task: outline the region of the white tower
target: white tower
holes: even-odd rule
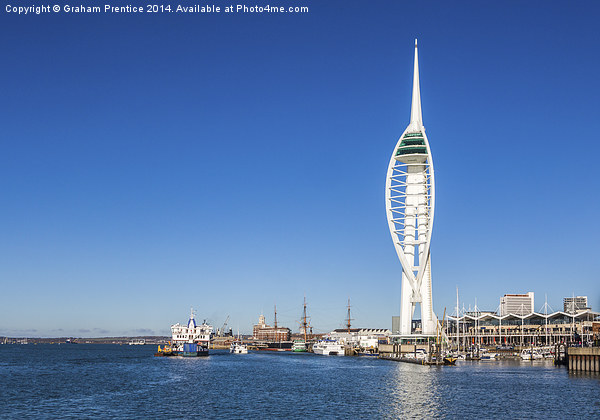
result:
[[[412,320],[417,302],[421,305],[422,334],[427,335],[435,335],[437,319],[433,311],[432,300],[430,246],[435,204],[434,171],[432,157],[422,118],[419,79],[417,43],[415,39],[414,74],[410,123],[396,144],[389,163],[386,184],[386,209],[389,227],[396,251],[402,266],[400,335],[411,335]]]

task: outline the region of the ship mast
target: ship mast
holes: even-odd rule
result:
[[[275,340],[278,341],[279,341],[279,337],[277,325],[277,314],[276,305],[275,303],[274,310],[274,324]]]
[[[306,301],[306,297],[304,297],[303,312],[303,320],[302,325],[304,333],[304,338],[305,344],[307,341],[307,327],[308,329],[307,314],[306,308],[307,306]]]
[[[347,317],[346,322],[348,333],[350,333],[351,324],[351,320],[352,321],[350,308],[351,308],[350,302],[350,298],[348,298],[347,313]]]

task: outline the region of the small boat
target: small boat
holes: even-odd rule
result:
[[[247,354],[248,352],[247,346],[237,339],[236,341],[233,341],[230,347],[230,353],[235,354]]]
[[[484,361],[495,360],[497,355],[495,354],[497,353],[490,353],[486,350],[488,349],[481,349],[480,352],[480,360]]]
[[[537,360],[542,359],[545,357],[544,356],[538,349],[524,348],[521,353],[520,356],[522,360]]]
[[[417,349],[413,352],[404,353],[403,356],[404,358],[422,360],[426,360],[427,358],[427,352],[423,349]]]
[[[158,347],[157,353],[154,354],[155,357],[159,357],[174,356],[176,355],[172,348],[169,343],[169,345],[165,345],[161,348],[160,344]]]
[[[456,357],[448,356],[443,358],[444,364],[445,365],[455,365],[457,358]]]
[[[238,329],[238,335],[237,340],[235,340],[231,343],[230,348],[230,353],[235,354],[247,354],[248,350],[247,345],[243,344],[240,338],[239,327]]]
[[[308,351],[307,346],[304,340],[297,340],[293,342],[292,349],[293,352],[306,352]]]

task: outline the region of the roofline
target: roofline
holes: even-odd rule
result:
[[[555,317],[560,314],[564,316],[577,318],[585,314],[589,314],[595,317],[600,317],[600,312],[596,312],[589,309],[578,312],[579,313],[574,314],[570,314],[562,311],[556,311],[552,313],[548,314],[543,314],[536,312],[532,312],[526,315],[522,315],[511,313],[501,316],[487,313],[479,316],[464,315],[458,318],[458,320],[470,319],[473,320],[479,320],[485,318],[494,318],[500,320],[505,319],[509,317],[514,317],[522,319],[525,319],[537,316],[543,318],[550,318]],[[448,319],[455,321],[457,320],[457,316],[448,316]]]

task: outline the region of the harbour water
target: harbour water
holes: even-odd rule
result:
[[[246,355],[234,355],[225,350],[212,350],[208,358],[154,358],[155,346],[82,345],[29,345],[0,345],[0,378],[2,382],[0,418],[34,417],[39,418],[132,418],[136,417],[157,418],[248,418],[252,417],[327,418],[600,418],[600,374],[571,374],[564,368],[554,367],[551,361],[523,362],[519,361],[463,362],[454,367],[431,367],[400,363],[373,358],[324,356],[302,353],[251,352]]]

